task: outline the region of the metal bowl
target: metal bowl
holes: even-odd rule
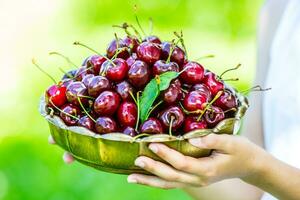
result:
[[[147,172],[135,166],[134,162],[137,157],[142,155],[147,156],[156,160],[163,161],[148,149],[149,143],[156,142],[164,143],[166,145],[180,152],[185,155],[198,158],[210,155],[211,150],[197,148],[188,143],[187,139],[199,137],[212,133],[221,134],[237,134],[241,123],[241,119],[244,115],[249,105],[246,97],[238,93],[239,106],[234,118],[227,118],[220,122],[215,128],[211,129],[194,130],[181,136],[172,136],[165,134],[154,135],[136,139],[130,136],[119,133],[110,133],[102,135],[97,134],[83,127],[73,126],[68,126],[57,116],[50,116],[47,112],[45,100],[42,96],[39,109],[41,114],[48,122],[51,134],[57,144],[65,150],[71,153],[76,160],[84,164],[103,171],[122,174],[139,173],[147,174]]]

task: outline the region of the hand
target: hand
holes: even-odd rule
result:
[[[205,186],[224,179],[236,177],[242,178],[246,178],[257,175],[260,167],[264,161],[264,155],[267,154],[265,151],[245,138],[240,136],[223,134],[219,135],[215,134],[209,134],[209,135],[189,140],[190,143],[196,147],[208,149],[214,149],[209,157],[197,158],[186,156],[160,143],[153,143],[149,145],[150,150],[151,150],[169,164],[165,164],[144,156],[139,157],[135,161],[135,165],[140,167],[154,174],[153,176],[138,174],[132,174],[128,176],[128,182],[141,184],[165,189],[189,187],[192,186]]]
[[[64,152],[63,156],[63,160],[66,164],[70,164],[74,162],[74,159],[72,155],[68,152]],[[49,134],[48,140],[49,144],[56,144],[52,136],[50,135]]]

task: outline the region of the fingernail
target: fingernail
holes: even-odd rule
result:
[[[63,155],[63,159],[66,164],[69,164],[73,162],[74,160],[73,156],[67,152],[66,151]]]
[[[189,143],[193,145],[193,146],[200,147],[204,147],[203,143],[202,142],[202,138],[192,138],[194,139],[189,139]]]
[[[141,168],[144,168],[145,167],[145,163],[141,160],[138,158],[135,160],[135,165]]]
[[[129,183],[137,183],[137,180],[130,176],[128,176],[127,181]]]
[[[149,147],[150,150],[156,154],[158,151],[158,149],[156,145],[152,144],[150,144]]]

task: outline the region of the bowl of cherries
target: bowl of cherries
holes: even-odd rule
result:
[[[50,86],[40,100],[40,112],[49,124],[51,134],[57,144],[65,150],[71,153],[75,159],[84,164],[103,171],[127,174],[135,172],[142,173],[147,173],[134,165],[134,160],[141,155],[147,156],[157,160],[161,160],[148,149],[148,145],[153,142],[160,142],[186,155],[196,157],[208,156],[212,150],[199,149],[188,143],[187,139],[198,137],[213,133],[220,134],[237,134],[240,126],[240,122],[248,107],[247,98],[230,86],[219,76],[203,67],[199,62],[188,59],[182,34],[175,33],[175,40],[169,41],[163,41],[158,37],[153,35],[142,38],[134,27],[125,23],[121,27],[127,34],[124,38],[120,38],[116,35],[111,43],[107,46],[106,52],[102,54],[79,42],[73,44],[91,49],[94,54],[85,59],[80,67],[65,73],[61,81]],[[131,28],[135,34],[128,33],[130,28]]]

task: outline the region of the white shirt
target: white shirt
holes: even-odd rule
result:
[[[266,149],[277,158],[295,167],[300,168],[300,0],[289,0],[274,38],[270,53],[270,63],[266,83],[266,87],[272,87],[271,91],[265,93],[263,107],[264,132]],[[277,199],[266,193],[262,198],[264,200],[270,200]],[[283,180],[283,182],[289,180]]]

